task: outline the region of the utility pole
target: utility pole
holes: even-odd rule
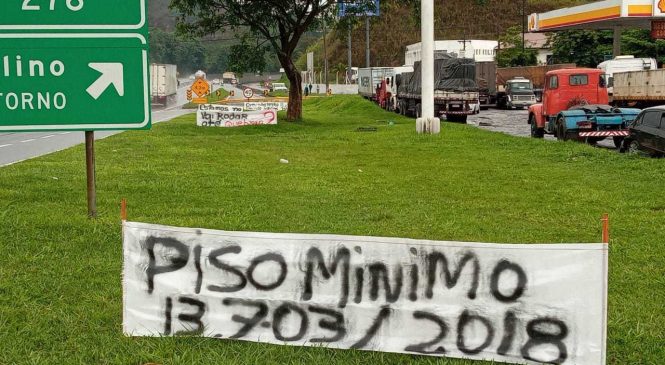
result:
[[[417,133],[423,133],[436,134],[440,133],[440,120],[435,118],[434,97],[434,0],[421,0],[421,85],[421,110],[416,112],[421,115],[416,122],[416,127]]]
[[[348,59],[347,80],[347,84],[351,84],[352,78],[352,28],[351,24],[349,24],[348,33],[348,42],[347,47],[348,53],[347,55]]]
[[[522,3],[522,58],[521,56],[522,62],[522,66],[525,66],[525,42],[526,22],[526,0],[523,0]]]
[[[323,30],[324,36],[323,34],[324,52],[324,70],[325,90],[326,95],[329,89],[328,70],[327,46],[326,38],[327,38],[326,22],[325,18],[325,14],[324,13],[323,26]]]
[[[370,62],[370,25],[369,16],[366,16],[366,66],[367,68],[371,67]]]

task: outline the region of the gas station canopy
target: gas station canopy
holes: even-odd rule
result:
[[[530,14],[528,22],[530,32],[553,32],[572,29],[611,29],[632,28],[651,29],[652,21],[665,20],[665,0],[606,0],[579,6],[561,9],[543,13]]]

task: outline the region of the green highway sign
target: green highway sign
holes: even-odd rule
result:
[[[83,33],[79,34],[59,33],[0,33],[0,131],[101,130],[149,129],[151,121],[148,64],[148,41],[142,34],[110,33]]]
[[[146,0],[1,0],[0,10],[0,30],[25,30],[29,31],[40,30],[137,30],[146,27]]]
[[[103,130],[149,129],[151,123],[148,49],[147,0],[0,0],[0,131]]]

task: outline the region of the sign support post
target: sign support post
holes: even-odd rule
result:
[[[95,162],[94,139],[94,131],[85,131],[86,163],[87,187],[88,217],[92,218],[97,218],[96,191]]]
[[[365,22],[366,28],[366,67],[369,68],[371,67],[370,56],[370,25],[369,16],[366,16]]]

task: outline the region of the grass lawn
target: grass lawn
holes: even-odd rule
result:
[[[141,364],[149,362],[164,364],[484,364],[476,362],[394,354],[290,347],[200,338],[125,338],[121,331],[122,296],[121,285],[122,257],[119,200],[126,197],[131,221],[231,230],[364,235],[502,243],[599,242],[601,213],[610,212],[612,227],[610,262],[608,364],[663,364],[665,350],[665,161],[626,155],[578,144],[518,138],[461,125],[444,124],[440,136],[416,135],[413,121],[381,110],[355,96],[308,99],[304,108],[304,123],[229,129],[196,127],[193,114],[156,126],[150,131],[128,132],[97,142],[97,183],[100,220],[86,219],[85,168],[83,145],[0,169],[0,364]],[[377,132],[356,132],[357,127],[377,127]],[[291,161],[280,165],[281,158]]]
[[[270,97],[289,97],[289,92],[287,91],[271,91],[273,92],[269,92],[268,95]]]

